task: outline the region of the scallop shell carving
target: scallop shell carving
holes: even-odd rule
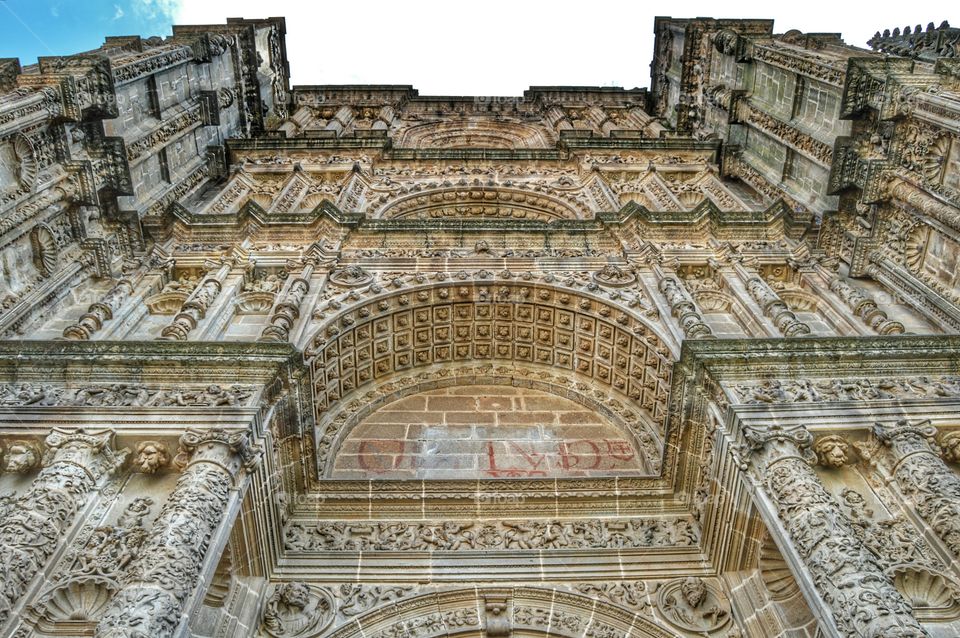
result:
[[[100,617],[113,595],[115,588],[106,583],[93,580],[74,580],[52,591],[46,598],[43,619],[51,623],[95,623]]]
[[[896,588],[913,607],[916,614],[921,618],[934,618],[942,620],[953,619],[960,617],[960,595],[954,583],[942,575],[931,570],[916,566],[901,566],[894,571],[893,580]]]
[[[44,223],[39,223],[34,228],[31,235],[31,241],[34,253],[34,260],[37,267],[44,276],[49,276],[57,270],[60,250],[54,234],[50,227]]]
[[[13,149],[19,163],[19,167],[17,175],[21,188],[29,192],[33,191],[35,187],[38,173],[38,167],[35,150],[33,145],[28,138],[21,134],[17,134],[13,139]]]
[[[791,598],[799,592],[799,587],[788,565],[771,537],[767,536],[760,549],[759,558],[759,567],[761,578],[773,601],[781,601]]]

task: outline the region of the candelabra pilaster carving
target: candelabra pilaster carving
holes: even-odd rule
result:
[[[261,450],[250,444],[247,433],[218,430],[200,431],[190,430],[181,437],[178,462],[185,467],[174,491],[170,494],[130,572],[127,584],[115,595],[97,627],[95,635],[101,638],[164,638],[172,636],[181,620],[185,603],[196,586],[212,538],[223,521],[232,488],[238,485],[244,472],[257,464]]]
[[[712,330],[704,321],[695,304],[676,275],[660,272],[658,288],[670,306],[671,313],[678,321],[686,337],[691,339],[702,338],[713,338]]]
[[[316,264],[316,260],[306,261],[302,270],[289,286],[282,300],[274,306],[269,325],[265,327],[260,336],[258,341],[283,342],[288,341],[292,329],[300,315],[302,304],[310,288],[310,280]]]
[[[91,432],[54,429],[46,439],[47,451],[43,462],[44,466],[25,494],[16,500],[0,524],[0,626],[7,620],[12,610],[37,572],[42,569],[73,521],[88,494],[103,478],[121,465],[126,455],[126,451],[116,452],[113,448],[114,433],[110,430]]]
[[[772,426],[764,429],[748,428],[745,432],[749,462],[792,542],[792,546],[809,570],[816,588],[843,635],[876,638],[882,637],[919,638],[929,636],[913,616],[911,607],[898,591],[868,548],[862,543],[852,525],[834,498],[826,489],[811,466],[816,457],[811,448],[813,437],[803,426],[788,428]]]
[[[960,557],[960,478],[944,463],[934,440],[937,431],[928,421],[913,425],[904,419],[892,424],[876,424],[873,431],[876,437],[889,448],[894,461],[893,474],[902,491],[911,499],[917,512],[956,556]]]
[[[104,323],[112,319],[115,314],[134,290],[133,284],[127,279],[122,279],[111,288],[100,300],[90,305],[86,313],[81,316],[78,322],[64,329],[63,337],[72,340],[89,340],[93,335],[102,328]]]
[[[799,320],[796,316],[770,286],[758,275],[752,275],[746,281],[746,287],[750,294],[760,306],[763,312],[774,324],[785,337],[794,337],[810,334],[811,330],[808,325]]]
[[[885,312],[878,307],[874,299],[865,291],[861,288],[852,284],[841,277],[836,277],[830,281],[830,289],[839,296],[858,318],[880,335],[900,334],[904,333],[904,326],[899,322],[890,320]]]
[[[221,264],[215,273],[204,278],[196,287],[181,307],[180,311],[174,318],[171,323],[161,331],[161,340],[186,340],[189,334],[205,316],[207,311],[222,290],[223,282],[229,274],[232,265],[229,261]]]

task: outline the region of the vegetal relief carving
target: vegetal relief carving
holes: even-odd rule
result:
[[[147,536],[143,520],[150,515],[153,500],[147,497],[137,497],[126,506],[114,524],[97,527],[81,547],[69,549],[69,553],[74,556],[71,566],[57,577],[54,583],[45,589],[31,610],[40,628],[55,631],[83,625],[90,631],[112,596],[119,589],[129,567],[136,558]]]

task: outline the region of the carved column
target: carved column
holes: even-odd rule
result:
[[[119,467],[126,455],[126,450],[118,453],[113,450],[113,431],[83,432],[54,429],[45,441],[49,449],[42,469],[26,493],[15,501],[12,507],[0,523],[0,626],[7,620],[12,609],[25,592],[30,581],[45,565],[68,529],[87,495],[103,477]]]
[[[90,305],[87,312],[81,316],[77,323],[67,327],[62,334],[64,338],[74,340],[89,340],[93,334],[100,330],[105,322],[113,318],[114,313],[119,310],[134,289],[133,284],[127,279],[121,279],[98,301]]]
[[[775,325],[780,332],[786,337],[795,337],[809,334],[811,331],[808,325],[800,321],[770,286],[758,274],[748,274],[745,278],[745,284],[749,293],[760,306],[763,312]]]
[[[750,464],[790,539],[793,549],[808,569],[818,593],[830,611],[841,635],[875,638],[920,638],[928,635],[913,616],[911,607],[902,597],[871,553],[862,543],[833,496],[825,488],[810,465],[816,458],[810,447],[813,436],[802,426],[787,428],[773,426],[763,429],[748,428],[745,432]]]
[[[694,302],[679,279],[674,273],[664,270],[657,266],[654,271],[659,280],[658,289],[663,295],[670,307],[671,312],[677,319],[686,337],[691,339],[700,338],[712,338],[713,334],[711,329],[703,320],[702,316],[698,311]]]
[[[900,334],[904,333],[904,326],[899,322],[890,320],[884,311],[880,310],[873,298],[863,289],[850,283],[841,277],[835,277],[830,282],[830,290],[837,294],[852,311],[858,317],[880,335]]]
[[[232,262],[226,261],[220,265],[214,274],[208,275],[200,282],[182,305],[180,312],[176,315],[172,322],[161,331],[161,340],[186,340],[189,334],[205,316],[207,311],[222,289],[223,283],[231,270]]]
[[[226,432],[221,430],[191,431],[182,435],[180,461],[186,464],[176,487],[167,500],[130,572],[128,582],[112,599],[97,627],[96,636],[103,638],[164,638],[173,635],[181,619],[186,601],[198,583],[201,571],[211,540],[223,521],[232,489],[240,483],[246,470],[252,468],[259,458],[259,450],[251,446],[245,432]]]
[[[317,261],[313,259],[307,261],[299,274],[289,285],[281,301],[274,306],[269,325],[265,327],[260,336],[258,341],[284,342],[288,341],[291,330],[300,315],[300,308],[303,301],[310,288],[310,280]]]
[[[886,425],[878,423],[874,426],[874,433],[880,441],[889,447],[893,458],[893,475],[904,494],[912,500],[917,512],[931,527],[954,554],[960,557],[960,479],[940,457],[934,443],[936,429],[927,421],[914,426],[902,419],[895,424]]]

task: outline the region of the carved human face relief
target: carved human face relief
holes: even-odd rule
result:
[[[137,447],[137,455],[134,462],[134,470],[147,474],[152,474],[156,472],[167,465],[170,459],[167,447],[162,443],[151,441],[146,441],[140,443]]]
[[[9,473],[25,473],[31,470],[38,465],[40,458],[39,452],[34,444],[24,441],[19,441],[13,443],[7,448],[3,457],[3,471]]]

